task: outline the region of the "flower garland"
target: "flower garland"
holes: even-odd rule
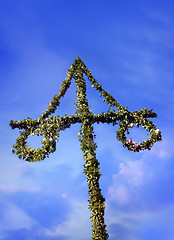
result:
[[[10,125],[14,130],[14,128],[25,129],[24,131],[20,132],[20,134],[16,142],[13,146],[12,152],[17,154],[19,156],[18,157],[31,162],[43,160],[47,157],[49,157],[49,154],[55,152],[56,150],[56,142],[58,142],[59,134],[60,130],[64,130],[70,127],[72,123],[73,124],[79,121],[79,118],[75,116],[67,117],[65,114],[65,116],[61,118],[58,116],[56,117],[52,116],[49,118],[35,120],[28,118],[28,120],[16,121],[12,121],[11,120]],[[35,135],[40,136],[38,135],[44,136],[43,141],[41,141],[42,145],[40,148],[34,149],[30,148],[27,143],[27,139],[29,136],[33,136]]]
[[[147,113],[147,109],[144,108],[138,112],[136,111],[131,112],[133,113],[127,112],[124,119],[120,121],[119,126],[119,128],[116,133],[117,137],[118,140],[124,144],[122,145],[130,151],[137,152],[138,152],[142,150],[146,150],[146,149],[150,150],[155,142],[160,141],[162,139],[160,130],[156,128],[156,126],[153,122],[143,116],[147,116],[149,113],[151,117],[155,117],[156,114],[152,113],[152,110],[148,112]],[[131,138],[126,138],[126,133],[129,134],[129,130],[133,128],[136,124],[137,127],[141,126],[152,135],[147,139],[140,143],[133,142]]]
[[[119,104],[117,100],[112,97],[108,91],[107,93],[94,78],[81,59],[78,57],[67,72],[67,77],[63,82],[59,94],[54,96],[47,109],[38,119],[33,119],[29,118],[21,121],[10,121],[10,125],[13,129],[17,128],[20,129],[20,134],[13,146],[12,152],[18,155],[18,157],[30,162],[43,160],[56,150],[56,143],[59,137],[59,132],[68,128],[73,124],[77,123],[81,123],[81,129],[79,133],[80,145],[83,152],[83,157],[85,161],[84,168],[84,173],[86,176],[89,190],[88,193],[90,197],[89,204],[89,208],[92,212],[91,220],[93,224],[92,235],[92,239],[98,239],[107,240],[109,235],[106,230],[106,226],[104,222],[104,218],[105,200],[102,195],[99,185],[100,172],[99,163],[96,157],[95,151],[97,146],[94,142],[95,135],[94,134],[92,125],[95,123],[111,123],[114,125],[119,124],[119,128],[116,132],[116,137],[129,151],[138,152],[146,149],[150,150],[155,142],[162,141],[161,132],[149,118],[157,117],[157,114],[150,110],[144,108],[138,111],[129,112],[127,108]],[[57,116],[49,116],[54,113],[60,104],[60,99],[63,98],[71,84],[72,77],[73,79],[74,77],[77,88],[76,97],[77,95],[76,110],[76,115],[64,116],[63,117]],[[90,108],[86,96],[86,83],[83,74],[87,75],[88,78],[94,88],[99,91],[104,102],[107,102],[109,109],[106,113],[98,114],[94,114]],[[133,142],[131,138],[128,138],[129,132],[134,126],[138,127],[141,126],[151,134],[148,139],[140,143]],[[35,136],[34,135],[43,136],[42,145],[40,148],[34,149],[30,148],[27,143],[28,136]],[[111,111],[111,107],[116,107],[118,111]]]

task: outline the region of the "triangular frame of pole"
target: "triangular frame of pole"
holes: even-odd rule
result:
[[[67,70],[67,76],[66,78],[61,85],[61,87],[58,95],[55,95],[53,99],[50,103],[47,110],[45,111],[39,119],[47,118],[50,115],[55,112],[57,108],[60,104],[60,99],[64,97],[69,87],[70,89],[72,78],[73,80],[75,73],[76,75],[77,68],[78,70],[79,66],[84,75],[85,74],[90,82],[92,87],[93,87],[98,91],[99,91],[102,97],[104,97],[104,100],[102,101],[106,101],[108,103],[109,107],[117,107],[118,109],[122,109],[122,108],[126,109],[126,108],[120,105],[116,99],[109,94],[110,93],[106,91],[102,88],[101,84],[99,84],[93,76],[92,77],[91,71],[89,71],[84,63],[80,58],[81,57],[77,57],[74,62],[71,66],[70,69]]]

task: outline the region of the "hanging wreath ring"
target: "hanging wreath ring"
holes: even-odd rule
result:
[[[29,126],[27,128],[23,127],[25,130],[20,132],[20,134],[16,141],[16,143],[13,147],[12,151],[18,155],[20,159],[21,158],[27,161],[33,162],[37,160],[38,161],[43,160],[46,158],[44,157],[49,157],[49,154],[55,152],[56,150],[56,142],[58,141],[59,131],[59,130],[56,124],[52,121],[51,122],[52,119],[47,120],[47,119],[40,122],[37,122],[37,125],[35,120],[29,119],[30,120],[25,120],[29,122]],[[27,140],[30,136],[34,136],[35,135],[44,137],[42,141],[41,142],[42,146],[40,148],[32,149],[28,144]],[[23,125],[25,125],[24,122]]]
[[[161,139],[161,132],[160,130],[156,128],[156,126],[152,121],[148,119],[143,116],[141,110],[140,112],[132,113],[134,114],[130,113],[126,114],[126,117],[120,121],[119,126],[119,128],[116,133],[117,139],[122,142],[123,146],[129,150],[129,151],[138,152],[142,150],[146,150],[146,149],[150,150],[155,142],[160,141]],[[129,135],[129,130],[136,126],[137,128],[140,126],[150,133],[150,135],[147,140],[143,140],[145,141],[139,143],[132,141],[132,138],[128,138],[127,135]]]

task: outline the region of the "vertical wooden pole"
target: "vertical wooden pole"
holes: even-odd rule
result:
[[[93,127],[89,116],[93,114],[89,109],[88,102],[86,96],[86,84],[80,64],[79,64],[74,76],[77,87],[77,95],[76,114],[80,117],[82,124],[80,132],[80,140],[81,150],[84,152],[83,157],[85,161],[84,168],[84,174],[86,175],[88,186],[88,193],[90,197],[89,204],[89,208],[92,213],[91,218],[92,224],[92,240],[107,240],[109,236],[107,232],[106,227],[104,220],[105,200],[101,193],[101,190],[99,186],[99,179],[101,175],[100,172],[99,163],[97,159],[96,160],[96,155],[95,151],[97,146],[94,142],[94,136]]]

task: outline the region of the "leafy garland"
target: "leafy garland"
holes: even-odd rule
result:
[[[97,146],[94,142],[95,134],[94,136],[93,128],[90,116],[92,116],[92,112],[88,105],[88,101],[86,97],[86,83],[83,77],[83,73],[80,68],[83,67],[82,63],[77,66],[76,74],[74,76],[77,87],[77,93],[76,114],[79,116],[82,123],[80,132],[79,137],[81,144],[81,150],[84,152],[83,157],[85,161],[84,169],[84,173],[87,177],[88,189],[88,193],[90,197],[89,204],[89,208],[92,213],[91,220],[93,224],[92,227],[92,239],[108,239],[109,236],[106,230],[106,226],[104,222],[104,218],[105,200],[101,193],[101,190],[99,186],[99,179],[101,175],[99,165],[100,165],[96,157],[95,151]]]
[[[100,239],[104,240],[108,239],[108,236],[104,219],[105,200],[102,195],[99,185],[100,172],[99,165],[95,152],[97,146],[94,141],[93,123],[112,123],[113,126],[119,123],[119,128],[116,132],[117,139],[130,151],[136,152],[147,149],[150,150],[155,142],[161,141],[161,133],[154,123],[146,118],[152,118],[157,117],[157,114],[152,111],[145,108],[139,111],[130,112],[127,108],[122,106],[107,92],[100,85],[94,78],[81,59],[78,56],[67,72],[67,77],[63,82],[59,94],[54,96],[47,109],[38,119],[33,119],[29,118],[21,121],[10,121],[11,129],[20,128],[20,134],[16,142],[13,146],[12,152],[18,155],[18,157],[30,162],[43,160],[56,150],[56,143],[58,140],[60,131],[65,129],[78,122],[82,124],[79,134],[81,149],[84,152],[83,157],[85,161],[84,170],[87,179],[89,190],[88,192],[90,197],[89,204],[89,208],[92,212],[91,220],[93,224],[92,239]],[[76,115],[50,117],[56,110],[60,103],[60,99],[63,98],[71,83],[72,78],[74,78],[77,86],[77,90]],[[109,109],[106,113],[98,114],[94,114],[88,105],[88,102],[86,96],[86,83],[83,74],[87,75],[93,87],[100,92],[100,95],[104,98],[103,100],[109,105]],[[152,135],[146,140],[141,143],[133,142],[131,138],[125,137],[134,126],[139,127],[140,125]],[[42,146],[37,149],[33,149],[28,146],[27,142],[28,136],[43,136]],[[111,107],[115,107],[118,109],[116,113],[115,110],[111,111]]]

